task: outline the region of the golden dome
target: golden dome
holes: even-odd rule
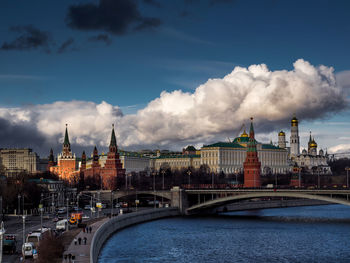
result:
[[[310,144],[310,148],[317,148],[317,144],[313,139],[312,142]]]
[[[294,116],[291,121],[291,125],[294,126],[298,126],[298,119]]]
[[[244,130],[240,137],[248,137],[248,135],[245,130]]]
[[[279,136],[285,136],[285,133],[281,130],[278,135]]]

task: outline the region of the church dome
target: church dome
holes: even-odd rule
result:
[[[298,126],[298,119],[294,116],[291,121],[291,125],[294,126]]]
[[[324,151],[322,149],[319,151],[319,155],[322,156],[324,155]]]
[[[310,144],[310,148],[317,148],[317,144],[314,139],[313,139]]]
[[[306,149],[303,149],[302,154],[304,155],[308,154],[307,153]]]
[[[240,137],[248,137],[248,135],[245,130],[244,130]]]
[[[281,130],[278,135],[279,136],[285,136],[285,133]]]

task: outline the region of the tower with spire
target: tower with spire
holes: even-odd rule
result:
[[[298,120],[295,115],[294,116],[291,121],[291,127],[290,146],[290,155],[293,159],[293,157],[297,157],[300,153],[300,140],[298,130]]]
[[[54,157],[53,150],[51,147],[50,152],[48,159],[48,162],[47,171],[50,171],[50,168],[54,166],[55,166],[55,162]]]
[[[68,130],[68,125],[66,124],[62,153],[59,154],[57,160],[57,167],[56,172],[60,178],[60,179],[68,181],[71,181],[73,173],[76,171],[76,156],[72,154],[71,147],[69,139]]]
[[[116,183],[117,177],[120,177],[125,176],[125,169],[122,168],[122,164],[119,155],[118,151],[117,142],[114,129],[114,125],[113,123],[112,128],[111,137],[109,147],[109,151],[107,155],[107,159],[105,165],[101,171],[101,175],[103,182],[103,188],[106,189],[112,189],[112,190],[116,187]]]
[[[251,118],[251,122],[249,136],[249,140],[247,145],[247,149],[246,158],[243,164],[244,172],[244,187],[260,187],[261,185],[260,173],[261,171],[261,164],[258,157],[258,151],[257,153],[256,143],[253,124],[253,118]]]

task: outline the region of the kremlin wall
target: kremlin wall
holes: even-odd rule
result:
[[[68,133],[68,127],[66,127],[63,145],[62,153],[58,154],[56,163],[52,149],[49,157],[48,170],[57,175],[62,179],[73,183],[88,178],[93,179],[101,185],[101,189],[110,190],[115,188],[117,178],[132,172],[143,172],[148,173],[169,167],[170,170],[206,167],[209,172],[231,174],[244,173],[245,187],[255,187],[260,186],[260,176],[272,174],[284,174],[302,169],[306,171],[316,171],[321,174],[332,174],[328,162],[328,154],[321,150],[317,153],[317,144],[310,133],[308,148],[300,153],[299,122],[295,116],[291,121],[291,130],[290,143],[288,147],[284,131],[279,131],[278,136],[278,146],[271,143],[266,144],[258,142],[255,138],[253,119],[251,119],[249,134],[244,130],[241,135],[228,142],[218,142],[208,145],[204,145],[199,151],[192,146],[183,149],[183,153],[163,153],[157,150],[156,154],[142,152],[138,153],[118,150],[114,127],[112,129],[108,154],[99,154],[96,145],[92,154],[92,158],[87,158],[84,151],[80,160],[72,153]]]

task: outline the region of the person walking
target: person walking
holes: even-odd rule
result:
[[[91,225],[89,228],[89,232],[91,233],[92,229]]]
[[[86,228],[83,228],[83,233],[85,233]]]
[[[77,241],[78,241],[76,237],[74,239],[74,244],[77,245]]]
[[[81,237],[79,237],[78,240],[79,245],[81,245],[81,241],[82,241]]]
[[[84,244],[85,246],[87,243],[87,238],[85,237],[83,238]]]

